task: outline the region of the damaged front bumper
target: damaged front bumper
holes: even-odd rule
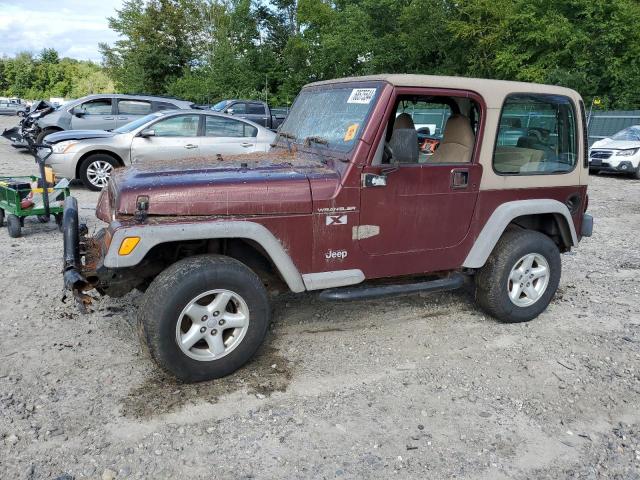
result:
[[[64,254],[63,263],[63,270],[65,294],[62,301],[66,300],[68,293],[72,295],[81,312],[85,313],[89,312],[90,307],[95,298],[88,293],[93,290],[100,295],[107,295],[113,297],[121,297],[135,289],[143,289],[146,282],[162,270],[162,264],[146,260],[132,267],[110,268],[105,266],[105,258],[109,249],[114,232],[122,226],[117,222],[113,222],[109,227],[100,229],[92,236],[88,236],[88,231],[85,225],[79,223],[77,199],[68,196],[64,203],[63,224]]]
[[[63,218],[63,234],[64,246],[63,269],[65,296],[63,302],[66,297],[66,291],[70,291],[78,306],[83,313],[87,312],[88,308],[93,298],[86,293],[96,287],[86,278],[83,271],[84,265],[80,257],[86,255],[86,238],[87,231],[86,226],[80,226],[78,216],[78,207],[76,198],[70,196],[65,200]]]

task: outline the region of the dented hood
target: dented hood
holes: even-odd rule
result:
[[[110,204],[120,216],[135,214],[138,196],[147,196],[149,200],[148,215],[175,216],[299,214],[310,213],[313,205],[308,175],[338,177],[315,157],[301,158],[299,154],[278,150],[276,152],[213,158],[198,158],[176,161],[156,161],[138,162],[130,167],[117,171],[110,180],[109,189]]]

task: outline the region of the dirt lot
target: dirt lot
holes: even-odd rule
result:
[[[137,293],[118,301],[103,298],[94,314],[83,316],[60,301],[62,239],[54,225],[42,225],[28,219],[23,238],[11,240],[4,228],[0,235],[0,479],[108,478],[340,478],[591,479],[640,479],[640,181],[611,176],[593,178],[590,210],[596,219],[595,235],[562,261],[564,270],[559,292],[547,312],[530,324],[502,325],[475,309],[470,291],[337,305],[320,303],[314,295],[280,295],[275,302],[275,321],[266,346],[252,363],[228,379],[192,386],[179,384],[161,375],[140,347],[134,330]],[[0,175],[36,173],[33,159],[0,141]],[[93,209],[98,195],[76,186],[82,215],[94,229]],[[0,128],[15,123],[15,118],[0,118]]]

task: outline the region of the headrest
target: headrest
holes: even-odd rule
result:
[[[475,137],[468,118],[462,115],[452,115],[448,120],[446,124],[442,141],[443,144],[450,143],[460,144],[469,148],[473,147]]]
[[[399,129],[415,129],[415,125],[411,115],[406,113],[402,113],[396,117],[393,128],[394,130]]]

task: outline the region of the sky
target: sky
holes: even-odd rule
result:
[[[108,28],[107,17],[115,15],[115,9],[122,6],[124,0],[0,0],[0,55],[13,56],[20,51],[30,51],[37,54],[44,48],[55,48],[62,57],[70,57],[75,59],[101,61],[98,47],[99,42],[112,43],[117,39],[117,35]]]

